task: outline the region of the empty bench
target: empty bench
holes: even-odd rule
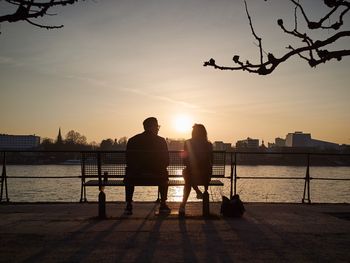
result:
[[[126,151],[95,151],[91,152],[81,152],[81,195],[80,202],[87,202],[86,193],[86,187],[99,187],[101,191],[104,187],[115,186],[125,186],[123,180],[125,176],[126,166]],[[167,168],[169,176],[168,186],[183,186],[185,182],[183,178],[182,172],[185,167],[183,163],[182,155],[182,151],[169,151],[169,165]],[[208,186],[223,186],[224,184],[220,179],[225,178],[225,164],[226,152],[222,151],[213,151],[213,162],[211,180]],[[149,184],[144,185],[149,187]]]

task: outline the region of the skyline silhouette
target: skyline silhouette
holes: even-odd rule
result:
[[[69,145],[86,146],[108,150],[124,149],[129,138],[125,136],[118,137],[112,136],[104,138],[100,141],[94,141],[88,140],[88,137],[78,132],[79,131],[70,130],[62,137],[62,130],[60,127],[58,130],[57,136],[53,138],[45,137],[41,137],[40,135],[32,134],[25,135],[23,134],[4,134],[0,133],[1,140],[0,145],[0,149],[2,149],[1,145],[14,143],[11,149],[17,144],[21,144],[24,140],[35,141],[35,148],[40,146],[46,148],[46,147],[53,148],[50,146]],[[290,132],[284,136],[276,136],[273,141],[267,141],[262,138],[253,138],[248,135],[244,138],[240,138],[236,141],[222,141],[224,140],[209,141],[214,144],[214,149],[221,150],[228,148],[256,148],[263,147],[267,148],[296,147],[308,147],[326,150],[338,149],[339,146],[349,147],[350,144],[343,143],[339,144],[313,137],[311,133],[307,133],[300,131],[293,132]],[[177,138],[163,137],[166,139],[168,146],[173,150],[182,150],[186,138]],[[296,146],[293,146],[293,136],[296,136],[295,141]]]

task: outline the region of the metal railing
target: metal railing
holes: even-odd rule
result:
[[[7,155],[12,154],[41,154],[45,155],[49,153],[58,154],[71,154],[80,155],[81,151],[54,150],[50,151],[36,150],[7,150],[5,151],[1,151],[2,169],[0,191],[0,203],[6,203],[10,202],[8,191],[8,187],[7,180],[8,178],[13,179],[72,179],[81,178],[81,176],[34,176],[36,175],[31,176],[27,176],[7,175],[7,165],[12,164],[36,164],[25,158],[15,158],[15,160],[8,161]],[[50,162],[44,164],[61,164],[59,160],[54,163]],[[43,164],[40,162],[36,162],[39,164]]]
[[[350,154],[332,153],[325,153],[291,152],[232,152],[230,157],[231,163],[231,197],[232,195],[232,186],[233,188],[233,194],[237,194],[237,182],[239,179],[256,180],[304,180],[304,187],[303,192],[302,203],[311,203],[311,197],[310,186],[311,180],[348,181],[350,181],[350,174],[348,178],[321,177],[311,177],[310,172],[311,162],[310,160],[312,156],[325,157],[335,157],[350,158]],[[277,155],[293,155],[298,157],[294,165],[306,167],[305,176],[301,177],[279,176],[239,176],[237,172],[237,168],[239,161],[238,155]],[[350,166],[349,159],[341,165]],[[315,164],[320,165],[320,160]],[[305,165],[302,164],[303,160],[305,161]],[[336,166],[334,163],[332,166]]]
[[[350,174],[348,178],[320,177],[312,177],[310,173],[310,169],[313,165],[350,166],[350,154],[336,153],[328,153],[288,152],[247,152],[237,151],[226,153],[226,163],[230,168],[228,179],[230,179],[230,196],[237,195],[237,184],[238,180],[304,180],[304,186],[301,203],[311,203],[311,198],[310,185],[312,180],[333,181],[350,181]],[[65,161],[59,159],[55,161],[47,160],[49,153],[56,155],[71,155],[80,156],[86,151],[59,151],[19,150],[14,150],[10,151],[1,151],[2,168],[0,202],[9,202],[8,186],[7,182],[8,178],[25,179],[57,179],[80,178],[82,176],[29,176],[7,175],[7,165],[12,164],[16,164],[20,162],[11,156],[10,161],[8,159],[8,155],[21,154],[38,154],[46,161],[42,162],[38,162],[38,157],[32,156],[29,158],[24,158],[26,164],[34,164],[38,163],[43,164],[58,164],[59,161]],[[237,170],[237,166],[250,165],[265,165],[263,164],[278,165],[295,165],[305,167],[305,176],[294,177],[288,176],[239,176]],[[323,163],[319,160],[326,157],[337,158],[343,160],[342,164],[336,163]],[[291,157],[285,158],[289,155],[298,157],[290,163]],[[276,156],[279,158],[261,158],[261,156]],[[107,151],[111,153],[121,151]],[[106,151],[97,151],[102,153]],[[312,161],[312,158],[317,159]],[[32,160],[37,160],[33,163]],[[275,159],[281,159],[276,161]]]

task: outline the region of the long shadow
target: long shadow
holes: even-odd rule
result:
[[[135,260],[135,262],[152,262],[152,259],[157,248],[157,246],[160,236],[160,229],[162,224],[165,219],[165,217],[160,215],[158,215],[154,225],[150,231],[149,234],[147,241],[144,243],[146,244],[143,248],[139,253]]]
[[[95,227],[100,223],[105,222],[105,220],[102,221],[98,219],[92,219],[89,223],[73,232],[69,235],[62,239],[52,242],[49,247],[44,247],[37,253],[27,258],[24,262],[28,263],[33,262],[45,262],[45,257],[58,250],[62,250],[64,253],[64,248],[74,247],[74,243],[76,242],[76,238],[80,235],[85,235],[88,230]],[[89,257],[89,255],[95,251],[100,243],[109,235],[113,233],[113,229],[120,225],[123,219],[118,218],[121,220],[118,220],[103,231],[99,231],[97,235],[90,239],[85,243],[76,251],[68,258],[64,260],[67,262],[80,262]],[[144,219],[142,223],[135,232],[135,233],[126,243],[126,247],[131,246],[137,238],[138,235],[145,224],[149,220],[150,216],[154,213],[155,205],[150,211]],[[124,250],[125,253],[116,258],[121,261],[124,257],[128,250]],[[128,218],[123,218],[126,220]]]
[[[92,221],[73,232],[71,234],[60,240],[54,241],[48,246],[44,246],[40,251],[33,255],[23,261],[24,263],[37,262],[44,262],[44,260],[45,256],[49,255],[54,251],[55,251],[63,246],[67,246],[67,244],[76,238],[76,237],[90,229],[96,226],[100,221],[94,220],[92,220]]]
[[[180,218],[179,221],[179,227],[181,234],[181,244],[184,258],[183,258],[185,262],[198,262],[197,258],[194,252],[194,248],[190,238],[188,234],[186,223],[186,219],[184,218]]]
[[[71,257],[67,259],[67,262],[80,262],[89,256],[97,247],[98,250],[98,244],[100,244],[106,237],[112,233],[113,233],[113,229],[119,225],[123,221],[119,220],[114,223],[107,229],[99,232],[100,233],[93,238],[88,241],[86,245],[85,243],[83,247],[82,245],[79,250],[74,253]]]
[[[205,234],[206,258],[206,262],[233,262],[233,260],[230,255],[227,251],[226,248],[227,246],[220,236],[215,225],[214,225],[212,220],[208,219],[205,219],[205,225],[203,225],[203,233]]]
[[[244,216],[241,218],[230,219],[226,218],[224,219],[226,223],[230,228],[232,232],[238,236],[239,240],[246,250],[250,253],[259,253],[256,255],[263,256],[259,251],[270,251],[275,258],[274,260],[278,262],[284,262],[288,261],[283,252],[281,248],[284,245],[280,243],[282,241],[284,244],[288,242],[291,248],[297,249],[287,238],[282,236],[272,229],[266,226],[266,224],[258,224],[253,221],[260,222],[261,220],[253,218],[250,214],[250,217],[255,221],[250,220]],[[271,234],[272,234],[279,238],[278,242],[271,242]],[[270,232],[269,236],[267,236],[267,232]]]
[[[129,249],[134,247],[138,237],[141,231],[144,227],[147,221],[149,221],[150,218],[153,213],[154,213],[155,209],[158,205],[156,203],[150,210],[150,211],[143,220],[139,227],[135,230],[135,232],[125,243],[125,249],[122,250],[123,253],[117,256],[118,262],[119,262],[123,261],[129,250]],[[147,246],[148,247],[148,243],[145,243]]]

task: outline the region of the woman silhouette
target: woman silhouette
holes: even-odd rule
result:
[[[209,183],[211,178],[212,168],[212,144],[208,141],[207,136],[207,132],[203,124],[195,124],[192,128],[192,138],[185,141],[184,148],[184,152],[183,161],[185,166],[186,166],[183,172],[185,183],[183,195],[183,199],[179,209],[179,215],[185,215],[185,207],[192,187],[196,191],[198,199],[202,199],[204,194],[199,190],[198,185],[204,185],[206,193],[207,192]]]

